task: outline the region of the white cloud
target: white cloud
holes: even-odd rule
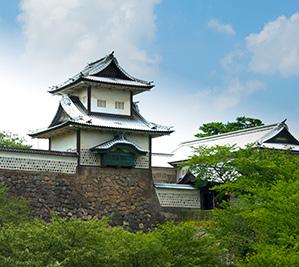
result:
[[[231,24],[227,24],[223,23],[216,19],[210,19],[208,23],[208,26],[209,28],[218,32],[224,33],[228,35],[235,35],[236,33],[232,25]]]
[[[246,52],[241,49],[237,49],[230,52],[221,59],[220,63],[224,70],[230,73],[236,74],[243,70],[244,70],[245,66],[244,61],[246,58]]]
[[[299,26],[299,13],[296,13],[289,17],[282,16],[271,22],[267,23],[259,33],[251,33],[246,39],[247,48],[251,53],[251,59],[249,65],[250,69],[255,72],[265,74],[273,74],[277,73],[286,76],[299,75],[299,36],[298,32]]]
[[[262,81],[250,79],[245,81],[241,81],[238,77],[230,77],[227,81],[223,86],[217,86],[208,88],[204,88],[198,91],[197,96],[191,96],[196,98],[194,99],[200,99],[199,103],[201,107],[201,111],[209,110],[213,109],[222,112],[232,109],[241,104],[246,98],[255,93],[263,89],[264,89],[265,85]]]
[[[26,47],[25,60],[31,62],[32,66],[38,69],[47,67],[46,71],[51,71],[51,76],[60,79],[64,79],[66,75],[70,75],[79,70],[88,62],[100,58],[114,50],[116,55],[120,61],[128,70],[137,75],[146,76],[150,73],[155,62],[155,57],[149,55],[144,47],[154,38],[156,30],[154,8],[158,2],[157,0],[116,0],[112,1],[102,0],[26,0],[21,0],[21,12],[19,19],[22,25]]]
[[[237,78],[235,78],[230,80],[226,86],[222,89],[220,93],[216,95],[215,99],[215,103],[218,107],[222,109],[226,109],[231,108],[237,105],[243,100],[252,94],[264,88],[264,83],[258,80],[248,80],[244,82],[242,82]]]

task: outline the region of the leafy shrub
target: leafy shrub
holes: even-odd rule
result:
[[[87,221],[76,219],[65,220],[55,217],[51,223],[36,220],[19,225],[7,225],[0,230],[0,266],[18,266],[22,267],[53,266],[75,267],[88,266],[118,267],[189,266],[221,266],[220,255],[220,250],[212,237],[205,234],[200,226],[190,223],[184,223],[179,225],[171,224],[166,224],[149,233],[131,233],[120,227],[110,228],[106,220],[95,219]]]

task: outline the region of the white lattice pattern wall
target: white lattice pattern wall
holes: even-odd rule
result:
[[[156,191],[161,207],[170,207],[191,208],[200,208],[200,194],[199,190],[196,189],[192,190],[188,189],[184,189],[156,188]]]
[[[101,165],[100,156],[93,152],[92,152],[88,149],[81,149],[80,152],[80,163],[81,165],[94,166],[99,166]]]
[[[149,168],[149,158],[148,154],[144,156],[139,156],[136,158],[135,165],[136,163],[135,167],[138,168],[142,168],[144,169]]]
[[[42,154],[26,153],[22,153],[6,151],[0,151],[0,168],[3,169],[13,170],[36,171],[52,172],[61,173],[76,173],[77,161],[77,157],[68,156],[50,155]]]

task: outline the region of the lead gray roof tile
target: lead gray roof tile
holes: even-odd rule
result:
[[[150,82],[135,78],[129,74],[119,65],[117,60],[114,56],[112,51],[112,53],[97,61],[90,63],[80,72],[64,82],[56,86],[51,86],[49,92],[51,93],[55,93],[60,91],[67,87],[75,84],[80,81],[92,81],[97,82],[110,83],[119,85],[139,87],[148,88],[152,88],[154,85]],[[97,75],[111,64],[113,62],[120,72],[124,75],[125,79],[119,79],[111,77],[100,77]]]
[[[108,150],[112,148],[113,146],[118,145],[129,145],[133,147],[138,151],[143,153],[147,153],[148,151],[149,150],[145,150],[136,144],[128,140],[123,136],[125,135],[120,135],[111,140],[98,145],[92,148],[91,150]]]
[[[133,109],[132,116],[128,116],[105,114],[87,114],[88,112],[77,97],[70,97],[64,94],[60,102],[60,105],[69,118],[67,121],[64,121],[59,124],[51,124],[48,128],[36,131],[30,134],[33,137],[46,132],[56,129],[61,126],[67,126],[72,124],[90,127],[115,129],[122,130],[129,130],[146,132],[159,135],[169,134],[173,131],[172,127],[163,126],[147,121],[141,116],[136,107],[133,103]]]

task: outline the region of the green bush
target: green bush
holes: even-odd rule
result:
[[[211,234],[207,234],[206,229],[208,228],[205,222],[200,224],[197,222],[186,222],[177,225],[173,223],[168,223],[159,227],[153,234],[156,235],[163,245],[163,247],[167,248],[169,266],[177,267],[186,266],[184,267],[193,266],[223,266],[222,261],[222,251],[216,241]]]
[[[105,220],[96,219],[85,221],[78,219],[63,220],[55,217],[51,223],[36,220],[18,225],[9,224],[0,229],[0,266],[12,267],[16,266],[25,267],[56,266],[73,267],[86,266],[121,267],[186,266],[221,266],[220,250],[212,236],[205,234],[202,227],[193,223],[185,223],[177,225],[171,223],[160,226],[156,230],[149,233],[138,232],[134,233],[129,232],[120,227],[110,228]]]

